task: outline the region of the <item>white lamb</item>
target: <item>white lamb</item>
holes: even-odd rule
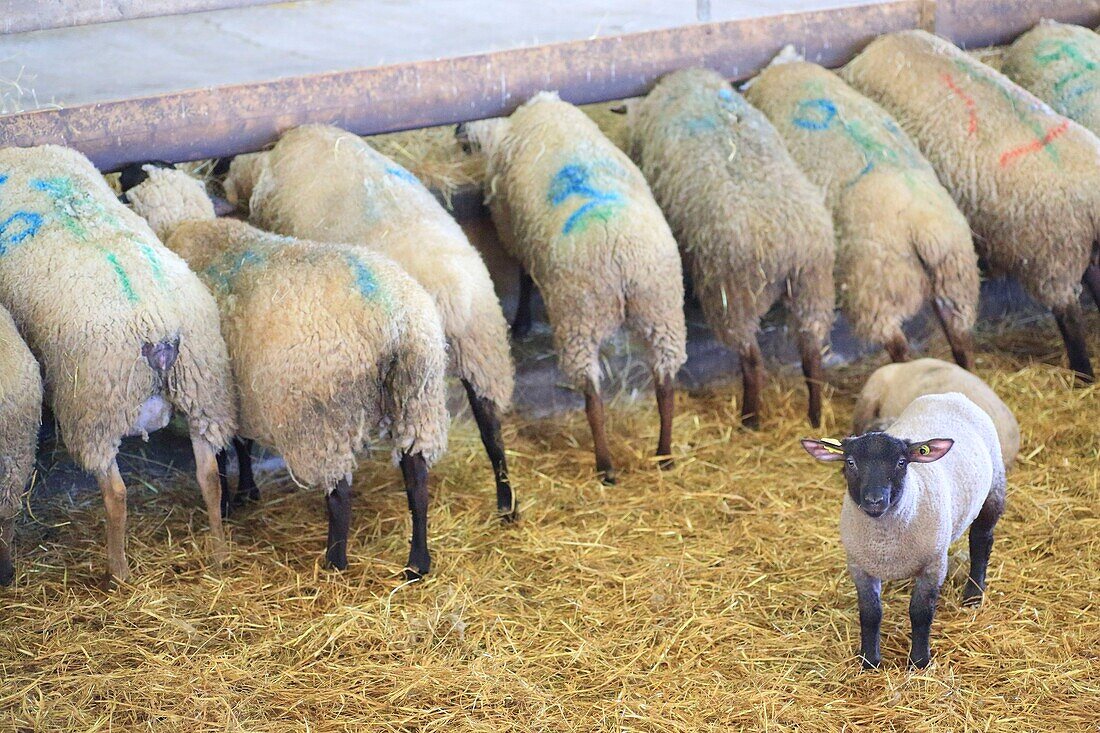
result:
[[[915,578],[910,607],[912,628],[911,665],[923,669],[930,661],[929,632],[941,586],[947,574],[948,547],[969,528],[971,569],[964,593],[964,604],[979,604],[984,593],[986,570],[992,545],[994,526],[1003,512],[1006,481],[999,440],[993,421],[984,411],[960,393],[926,395],[911,402],[887,432],[873,432],[843,440],[802,440],[802,446],[820,461],[844,461],[844,474],[848,487],[840,518],[840,534],[858,596],[861,628],[861,653],[864,669],[880,666],[881,581]]]

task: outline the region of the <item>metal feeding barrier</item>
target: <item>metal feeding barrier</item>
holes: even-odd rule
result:
[[[156,159],[176,162],[233,155],[262,149],[287,129],[306,123],[332,123],[362,135],[383,133],[504,115],[541,89],[557,89],[565,100],[581,105],[641,95],[663,74],[687,66],[710,66],[736,81],[750,77],[787,43],[793,43],[809,59],[830,67],[841,66],[878,34],[923,27],[968,48],[1008,42],[1044,17],[1093,26],[1100,24],[1100,0],[902,0],[891,2],[717,22],[433,60],[379,66],[85,104],[59,109],[43,109],[0,116],[0,146],[60,143],[80,150],[105,172],[133,162]],[[223,6],[248,4],[239,0],[207,0]]]

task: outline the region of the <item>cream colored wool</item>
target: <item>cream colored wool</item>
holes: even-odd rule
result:
[[[1100,35],[1087,28],[1045,20],[1019,38],[1005,50],[1001,70],[1007,77],[1049,104],[1056,112],[1076,121],[1096,134],[1100,134]]]
[[[375,150],[360,137],[331,126],[311,125],[288,131],[270,152],[258,154],[241,166],[231,167],[226,186],[236,193],[251,190],[248,201],[250,221],[264,229],[299,238],[365,245],[393,259],[432,295],[440,311],[457,375],[470,382],[475,392],[505,411],[511,403],[514,375],[505,318],[485,264],[455,220],[411,173]]]
[[[122,436],[141,430],[138,413],[149,398],[161,395],[188,418],[192,434],[217,449],[225,446],[236,431],[228,358],[219,329],[216,302],[201,282],[180,258],[161,245],[146,223],[120,203],[92,164],[78,152],[55,146],[0,149],[0,221],[4,221],[0,253],[0,300],[8,308],[42,367],[47,395],[69,452],[83,469],[103,473],[113,466]],[[163,385],[142,354],[142,346],[179,338],[179,354]]]
[[[469,138],[486,153],[488,166],[487,202],[505,247],[518,259],[540,288],[554,335],[561,370],[575,387],[600,384],[599,345],[625,322],[643,339],[649,350],[652,369],[660,379],[671,379],[686,360],[686,330],[683,308],[682,268],[675,240],[640,171],[583,112],[549,92],[541,92],[507,118],[469,123]]]
[[[1062,116],[999,73],[973,59],[948,42],[919,30],[881,36],[846,66],[842,74],[854,86],[890,110],[919,145],[967,217],[975,233],[976,246],[994,274],[1010,274],[1018,279],[1036,300],[1051,309],[1076,307],[1082,279],[1100,229],[1100,140],[1084,128]]]
[[[328,489],[356,468],[356,455],[381,433],[392,436],[394,463],[405,453],[422,453],[430,466],[445,450],[449,417],[445,405],[446,348],[440,318],[430,296],[395,263],[367,248],[311,242],[272,234],[233,219],[215,219],[211,209],[177,193],[191,190],[196,181],[180,170],[145,167],[150,177],[127,192],[136,212],[165,226],[168,247],[184,258],[216,295],[237,387],[240,409],[240,434],[279,451],[297,482]]]
[[[789,308],[798,334],[819,349],[827,343],[834,316],[834,239],[832,222],[821,193],[797,167],[768,118],[746,103],[718,73],[701,68],[668,74],[645,98],[628,107],[631,153],[645,175],[672,228],[691,273],[694,289],[711,329],[720,340],[734,350],[755,344],[760,319],[781,297]]]
[[[840,521],[840,534],[849,562],[873,578],[895,580],[917,576],[938,577],[937,586],[946,576],[948,547],[965,532],[977,516],[991,491],[1004,491],[1005,472],[995,425],[986,413],[961,393],[924,395],[911,402],[886,433],[911,443],[945,437],[955,441],[946,455],[933,463],[909,463],[901,498],[882,516],[874,519],[861,511],[849,493],[845,492]]]
[[[216,218],[214,207],[203,183],[199,180],[174,169],[164,168],[154,165],[146,165],[141,168],[148,177],[143,183],[130,189],[126,194],[133,210],[144,218],[162,242],[166,242],[172,230],[180,221],[181,213],[186,213],[189,219],[204,220]]]
[[[747,100],[765,113],[780,132],[791,154],[811,179],[825,190],[837,234],[836,277],[841,306],[859,336],[880,345],[905,338],[901,326],[933,297],[947,304],[953,330],[965,334],[974,326],[979,290],[977,260],[968,224],[920,152],[886,111],[848,86],[832,72],[803,60],[774,64],[764,69],[745,92]]]
[[[997,431],[1001,452],[1006,468],[1013,464],[1020,448],[1020,430],[1016,418],[1008,407],[981,378],[952,363],[932,358],[924,358],[904,363],[888,364],[875,371],[865,383],[855,406],[853,420],[853,433],[858,435],[871,430],[887,430],[912,401],[923,395],[953,392],[961,393],[977,405],[990,416]]]
[[[5,309],[0,308],[0,542],[9,546],[13,539],[13,520],[20,512],[22,498],[34,467],[38,433],[41,418],[42,386],[38,363],[20,336],[10,315]],[[7,580],[0,576],[0,582]]]

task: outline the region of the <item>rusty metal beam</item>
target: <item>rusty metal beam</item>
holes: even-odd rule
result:
[[[893,2],[723,22],[502,51],[471,56],[320,74],[258,83],[202,89],[53,110],[41,110],[0,117],[0,145],[67,144],[84,152],[103,170],[113,170],[131,162],[152,159],[180,161],[232,155],[262,148],[288,129],[309,122],[333,123],[361,134],[375,134],[507,114],[537,90],[556,89],[571,103],[593,103],[643,94],[660,75],[692,64],[715,68],[732,79],[747,79],[787,43],[794,43],[810,59],[828,66],[840,66],[878,34],[924,26],[966,45],[1006,39],[1041,16],[1100,24],[1100,0],[940,0],[900,0]]]
[[[6,0],[0,3],[0,34],[6,34],[95,24],[133,19],[217,10],[283,2],[289,0]]]

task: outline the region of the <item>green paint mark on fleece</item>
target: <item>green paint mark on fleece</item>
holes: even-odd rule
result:
[[[381,295],[380,286],[375,275],[367,265],[359,257],[349,254],[344,257],[352,273],[354,285],[363,298],[369,300],[376,298]]]
[[[115,253],[100,248],[104,253],[107,260],[114,270],[124,294],[129,302],[133,303],[137,302],[138,298],[134,290],[131,282],[125,270],[119,261]]]
[[[238,277],[243,270],[249,267],[261,265],[266,261],[266,257],[261,253],[249,249],[242,252],[226,252],[218,262],[210,266],[204,271],[204,275],[208,278],[217,289],[223,292],[228,292],[232,290]]]

